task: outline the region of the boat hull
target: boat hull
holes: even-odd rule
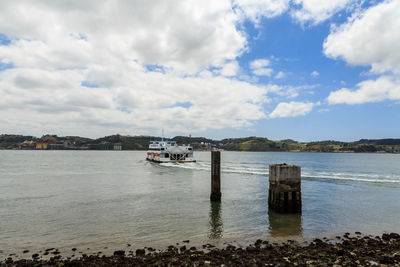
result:
[[[154,159],[147,158],[145,159],[151,162],[160,163],[192,163],[197,161],[195,160],[175,160],[161,161]]]

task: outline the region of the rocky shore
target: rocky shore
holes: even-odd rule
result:
[[[290,240],[281,244],[260,240],[246,247],[237,247],[230,245],[220,249],[208,244],[199,248],[191,247],[188,240],[184,241],[185,245],[177,246],[169,246],[166,250],[160,251],[150,248],[131,250],[117,250],[110,256],[102,255],[102,252],[98,252],[93,255],[87,255],[76,249],[71,250],[76,254],[69,257],[62,257],[57,249],[51,248],[47,249],[41,253],[35,253],[31,255],[31,259],[24,259],[14,260],[11,256],[1,261],[0,266],[105,266],[337,266],[400,266],[400,235],[395,233],[387,234],[380,236],[365,236],[357,232],[352,235],[348,233],[343,236],[338,236],[333,240],[325,238],[321,239],[316,239],[311,242],[301,244]]]

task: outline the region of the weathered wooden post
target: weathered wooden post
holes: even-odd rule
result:
[[[269,196],[268,198],[269,208],[277,212],[285,212],[294,213],[301,212],[301,170],[300,166],[283,164],[270,164],[269,167]]]
[[[221,201],[221,195],[220,176],[220,163],[221,159],[220,155],[220,151],[211,151],[211,191],[210,200],[213,201]]]

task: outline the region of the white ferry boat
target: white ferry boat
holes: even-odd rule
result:
[[[197,162],[193,157],[193,148],[189,145],[179,145],[174,141],[150,141],[149,150],[148,148],[146,160],[147,160],[159,163],[170,162]]]

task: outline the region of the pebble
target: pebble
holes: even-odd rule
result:
[[[124,256],[125,255],[125,251],[123,250],[116,250],[118,251],[114,251],[113,255],[116,256]]]
[[[145,250],[143,249],[137,249],[136,252],[136,256],[141,256],[145,255]]]
[[[188,249],[184,246],[178,247],[170,246],[168,250],[146,254],[146,249],[137,249],[135,258],[131,249],[128,256],[124,251],[115,251],[113,256],[104,256],[99,252],[89,256],[85,254],[78,259],[73,255],[70,260],[59,255],[46,260],[39,260],[39,254],[32,254],[33,260],[18,260],[8,259],[1,262],[9,265],[22,266],[34,266],[38,264],[54,266],[61,263],[65,266],[145,266],[150,265],[155,266],[159,265],[174,266],[196,265],[228,266],[261,266],[265,263],[271,263],[271,266],[303,266],[307,265],[314,266],[379,266],[383,267],[392,266],[400,266],[400,257],[398,256],[400,244],[400,237],[396,234],[387,234],[378,239],[367,239],[363,237],[354,237],[348,238],[343,242],[321,239],[315,239],[312,243],[303,244],[287,242],[273,245],[257,239],[255,245],[242,248],[228,245],[223,248],[205,251],[197,251],[195,247]],[[203,248],[211,245],[207,243]],[[256,244],[268,244],[261,246]],[[148,251],[152,250],[149,246]]]

